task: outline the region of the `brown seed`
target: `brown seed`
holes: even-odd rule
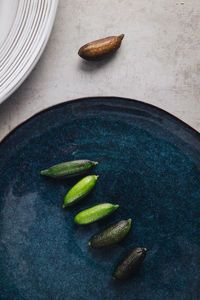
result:
[[[79,49],[78,55],[84,59],[89,60],[100,60],[113,53],[121,46],[121,43],[124,37],[124,34],[122,34],[118,36],[112,36],[98,40],[91,42],[83,46]]]

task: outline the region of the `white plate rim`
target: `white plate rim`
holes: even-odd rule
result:
[[[48,15],[46,19],[46,23],[41,25],[39,29],[40,29],[41,33],[39,31],[40,37],[36,46],[32,43],[29,48],[29,52],[30,57],[27,64],[26,68],[24,68],[17,74],[16,78],[14,78],[13,82],[3,89],[2,93],[1,90],[1,85],[0,88],[0,104],[4,101],[21,85],[31,72],[37,63],[41,56],[45,48],[51,33],[55,18],[58,4],[59,0],[38,0],[36,1],[40,1],[45,5],[47,5],[48,11]],[[6,38],[1,46],[1,49],[7,43],[7,39],[11,37],[9,35],[12,31],[13,27],[15,23],[15,19],[12,24],[12,26]],[[23,38],[23,34],[26,30],[26,26],[31,25],[29,24],[25,25],[23,31],[21,35],[21,38]],[[26,59],[26,56],[25,54],[23,61],[27,60]],[[15,37],[15,35],[14,34],[12,37],[13,41]],[[34,0],[30,0],[30,2],[35,2]],[[20,1],[22,2],[23,0],[20,0],[19,3],[20,5]],[[17,17],[17,13],[15,17],[16,18]]]

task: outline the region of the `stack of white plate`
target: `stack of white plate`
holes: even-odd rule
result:
[[[13,93],[17,88],[25,79],[34,67],[41,55],[47,43],[55,18],[58,0],[0,0],[0,103]]]

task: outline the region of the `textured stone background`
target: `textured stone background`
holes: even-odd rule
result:
[[[22,86],[8,99],[0,107],[0,140],[17,125],[39,111],[60,102],[87,96],[124,96],[144,101],[162,108],[177,116],[195,128],[200,131],[200,39],[199,35],[200,29],[200,0],[187,0],[183,2],[174,0],[75,0],[60,0],[54,28],[45,52],[34,70]],[[126,35],[121,48],[112,59],[99,63],[88,63],[83,61],[78,57],[77,52],[80,46],[87,42],[98,38],[122,33]]]

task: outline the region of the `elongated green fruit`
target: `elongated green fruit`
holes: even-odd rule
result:
[[[63,206],[62,207],[64,208],[68,206],[70,206],[74,204],[86,196],[94,187],[96,183],[96,181],[99,176],[93,175],[89,175],[91,176],[87,176],[82,179],[76,184],[71,188],[65,197]]]
[[[135,249],[131,251],[125,259],[119,264],[118,265],[115,270],[113,276],[114,279],[126,279],[128,278],[134,273],[138,270],[145,258],[147,250],[146,248],[135,248]]]
[[[72,177],[86,173],[91,167],[98,164],[98,162],[96,162],[88,160],[76,160],[74,161],[64,162],[53,166],[48,169],[44,170],[41,171],[40,174],[46,176],[54,178],[63,178]]]
[[[99,248],[112,245],[117,243],[124,239],[125,237],[128,233],[131,227],[131,219],[127,219],[129,220],[123,220],[114,225],[113,225],[100,233],[94,236],[89,244],[92,248]]]
[[[92,223],[105,217],[109,215],[116,210],[119,206],[120,205],[114,205],[110,203],[103,203],[105,204],[100,204],[87,209],[83,211],[82,211],[75,216],[74,220],[76,224],[83,225],[87,224]]]

